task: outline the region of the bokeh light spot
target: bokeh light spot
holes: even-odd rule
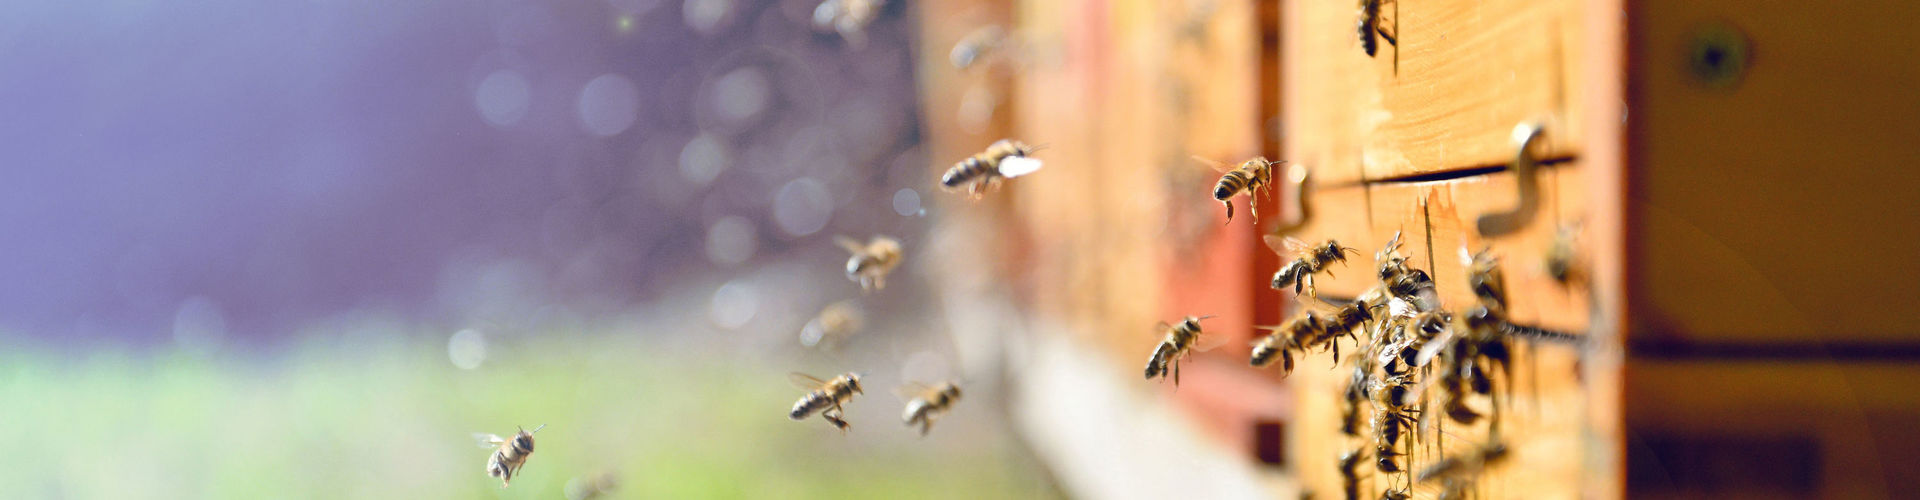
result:
[[[720,286],[712,296],[709,313],[715,324],[728,330],[740,328],[752,320],[757,311],[759,299],[757,289],[742,280],[734,280]]]
[[[531,89],[530,84],[525,77],[516,72],[502,69],[491,73],[479,84],[475,91],[475,104],[484,119],[496,126],[506,126],[517,122],[526,115],[531,97]]]
[[[753,223],[744,217],[736,216],[728,216],[720,219],[711,225],[708,229],[706,241],[706,252],[709,260],[717,264],[730,266],[744,262],[753,256],[756,250],[757,242]]]
[[[720,138],[712,134],[704,133],[693,138],[683,147],[679,159],[680,172],[685,179],[696,185],[703,186],[710,183],[727,168],[731,160],[730,153]]]
[[[831,218],[833,210],[833,199],[824,184],[811,178],[804,177],[787,183],[778,190],[773,201],[773,215],[776,223],[783,231],[795,236],[803,236],[815,233],[824,228]]]
[[[584,86],[579,96],[578,111],[581,122],[587,131],[603,137],[617,135],[632,126],[638,116],[640,95],[637,86],[629,79],[620,75],[606,74],[593,79]]]
[[[769,100],[771,84],[763,71],[756,67],[748,66],[732,70],[714,82],[713,96],[715,108],[720,118],[728,122],[737,124],[746,122],[758,115],[764,110]]]
[[[487,357],[487,347],[484,335],[476,329],[463,329],[453,334],[448,340],[448,354],[451,362],[460,369],[471,370],[478,368]]]
[[[893,208],[899,215],[908,216],[924,215],[920,197],[916,191],[910,188],[903,188],[896,192],[893,197]]]

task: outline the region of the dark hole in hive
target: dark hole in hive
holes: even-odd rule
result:
[[[1285,464],[1284,452],[1285,448],[1284,435],[1284,426],[1281,422],[1268,420],[1255,422],[1254,429],[1254,451],[1257,459],[1264,464],[1280,466]]]

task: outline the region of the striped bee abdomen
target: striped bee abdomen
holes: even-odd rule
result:
[[[974,156],[965,159],[957,163],[942,176],[942,185],[949,188],[956,188],[967,183],[980,179],[992,173],[995,167],[993,162],[988,161],[978,156]]]
[[[1249,174],[1243,170],[1233,170],[1224,175],[1215,187],[1213,194],[1216,200],[1227,200],[1246,188],[1251,180]]]
[[[828,406],[830,399],[824,392],[817,391],[809,394],[796,403],[790,413],[790,419],[797,420],[805,419],[813,413]]]

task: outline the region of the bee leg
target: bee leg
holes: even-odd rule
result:
[[[1226,222],[1222,225],[1230,224],[1233,217],[1234,211],[1233,205],[1230,200],[1221,200],[1226,209]]]
[[[1178,359],[1171,361],[1171,367],[1174,384],[1177,390],[1180,379],[1180,364]]]

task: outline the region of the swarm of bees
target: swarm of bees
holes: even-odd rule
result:
[[[1415,483],[1442,482],[1442,498],[1460,498],[1473,483],[1472,476],[1505,456],[1508,448],[1499,442],[1500,389],[1512,383],[1506,283],[1497,256],[1487,250],[1461,254],[1465,282],[1473,294],[1473,303],[1458,312],[1442,309],[1431,278],[1398,253],[1401,235],[1397,233],[1375,256],[1378,282],[1357,299],[1326,312],[1308,310],[1281,326],[1262,328],[1270,333],[1254,344],[1249,364],[1261,368],[1279,361],[1285,374],[1293,370],[1295,356],[1312,351],[1331,351],[1337,363],[1344,361],[1352,371],[1339,406],[1342,435],[1370,441],[1368,445],[1342,453],[1335,462],[1348,498],[1357,498],[1361,456],[1372,455],[1373,470],[1386,476],[1399,475],[1398,487],[1388,485],[1381,498],[1407,498]],[[1404,462],[1426,422],[1442,418],[1467,427],[1486,421],[1493,444],[1418,468]],[[1311,277],[1332,262],[1342,262],[1348,249],[1329,241],[1312,247],[1290,242],[1298,257],[1276,274],[1275,288],[1299,287],[1311,293]],[[1342,360],[1337,346],[1344,335],[1362,350]],[[1482,415],[1476,399],[1491,398],[1492,416]]]
[[[970,196],[977,198],[1004,179],[1009,179],[1032,173],[1040,169],[1042,162],[1030,156],[1041,149],[1012,139],[1002,139],[991,144],[982,152],[961,160],[946,171],[941,178],[941,186],[948,190],[966,190]]]
[[[546,426],[542,425],[531,431],[520,428],[512,438],[504,438],[494,434],[474,433],[481,447],[494,449],[486,465],[486,472],[491,477],[500,478],[503,488],[507,487],[512,479],[524,465],[534,450],[534,440],[533,435]]]

